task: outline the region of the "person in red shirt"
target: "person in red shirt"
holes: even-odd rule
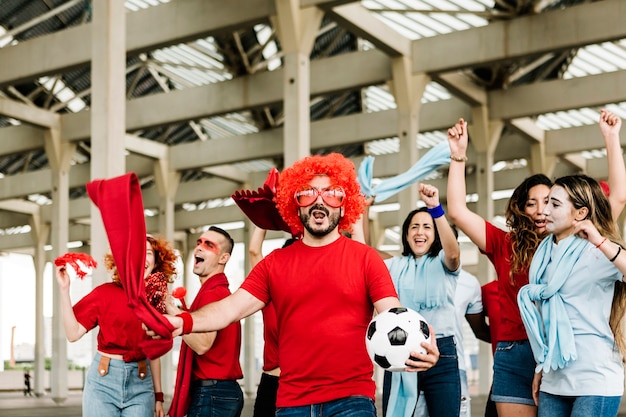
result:
[[[220,329],[258,311],[271,301],[276,309],[278,332],[278,354],[281,372],[277,398],[277,415],[286,416],[376,416],[375,385],[373,378],[373,364],[368,355],[365,344],[366,331],[374,310],[379,312],[401,306],[386,266],[374,249],[343,236],[340,230],[348,230],[363,212],[364,198],[361,194],[352,162],[338,153],[324,156],[311,156],[298,161],[281,173],[275,201],[281,215],[288,225],[303,233],[302,238],[286,248],[274,251],[257,264],[237,291],[227,298],[192,313],[183,313],[179,317],[167,316],[174,327],[173,336],[194,331],[208,331]],[[427,353],[412,352],[413,358],[406,361],[407,371],[417,372],[431,368],[438,360],[436,344],[424,342]],[[147,332],[155,338],[154,331]]]
[[[112,256],[108,253],[105,257],[105,265],[108,271],[112,271],[112,282],[103,284],[95,288],[72,307],[69,291],[70,285],[70,278],[65,265],[56,266],[56,278],[60,292],[60,299],[66,336],[70,342],[77,341],[90,330],[99,325],[97,340],[97,353],[87,374],[83,392],[82,415],[86,417],[115,415],[120,416],[164,417],[160,359],[148,361],[140,346],[145,338],[141,322],[129,305],[127,296],[123,288]],[[171,281],[176,269],[175,264],[177,256],[166,241],[147,235],[144,274],[145,281],[155,283],[158,288],[165,287],[165,291],[151,291],[151,301],[157,309],[167,295],[167,283]]]
[[[241,324],[236,320],[218,331],[188,334],[183,336],[178,367],[174,396],[168,414],[172,417],[198,417],[203,416],[240,417],[243,407],[243,393],[237,380],[243,378],[239,360],[241,345]],[[233,240],[227,232],[215,226],[211,226],[208,231],[204,232],[197,241],[194,251],[194,274],[198,275],[201,287],[189,309],[195,311],[208,304],[224,299],[231,294],[224,270],[226,264],[230,258],[234,244]],[[171,314],[179,314],[183,312],[169,302],[166,310]]]
[[[278,358],[278,334],[276,313],[273,305],[270,301],[262,310],[264,347],[263,352],[263,372],[258,387],[253,410],[253,417],[271,417],[275,416],[276,408],[276,402],[280,373],[280,368]],[[251,267],[253,267],[263,259],[262,246],[267,231],[257,226],[252,232],[248,249]],[[295,242],[295,238],[289,238],[285,242],[282,247],[286,247]]]
[[[529,283],[528,271],[533,256],[542,238],[546,236],[546,219],[544,213],[552,181],[544,174],[535,174],[525,179],[513,192],[506,210],[507,231],[502,230],[470,210],[466,204],[465,166],[468,143],[467,122],[462,119],[447,131],[451,155],[447,192],[448,214],[455,225],[464,232],[491,261],[496,270],[500,308],[500,320],[498,332],[498,344],[494,358],[494,376],[491,396],[501,417],[511,416],[532,417],[537,416],[537,408],[533,396],[533,383],[535,364],[527,334],[522,321],[517,301],[517,295],[521,287]],[[613,218],[617,218],[626,203],[626,170],[622,155],[619,134],[621,120],[614,114],[603,109],[600,114],[600,129],[606,146],[610,189],[617,191],[609,196]]]

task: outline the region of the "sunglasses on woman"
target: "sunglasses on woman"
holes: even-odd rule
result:
[[[334,186],[321,190],[311,187],[305,188],[295,192],[294,198],[298,206],[303,207],[309,206],[315,202],[320,195],[324,203],[333,208],[338,208],[342,206],[345,195],[344,189],[338,186]]]

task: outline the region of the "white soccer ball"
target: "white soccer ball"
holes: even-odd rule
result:
[[[413,310],[403,307],[396,307],[382,312],[374,317],[368,327],[366,337],[366,347],[372,361],[385,370],[395,372],[400,372],[407,368],[405,361],[410,358],[410,353],[414,351],[422,353],[426,353],[425,349],[421,346],[421,342],[431,340],[428,324],[422,315]]]

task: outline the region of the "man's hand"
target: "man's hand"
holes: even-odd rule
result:
[[[174,316],[167,314],[163,315],[170,323],[174,328],[172,332],[172,337],[175,337],[181,335],[183,331],[183,321],[181,317]],[[153,339],[162,339],[158,334],[151,330],[142,322],[142,327],[148,336],[149,336]]]
[[[429,325],[430,334],[432,335],[430,342],[422,342],[421,345],[426,351],[427,353],[411,352],[411,357],[404,363],[407,365],[406,372],[418,372],[425,371],[433,367],[438,361],[440,354],[436,343],[435,332],[431,325]]]

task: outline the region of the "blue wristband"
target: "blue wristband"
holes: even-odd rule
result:
[[[431,208],[427,208],[428,213],[432,216],[433,219],[436,219],[444,215],[445,213],[440,203],[438,206]]]

